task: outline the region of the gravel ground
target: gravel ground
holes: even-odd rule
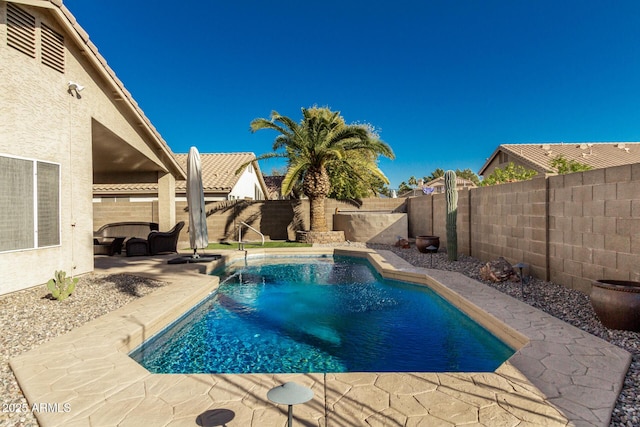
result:
[[[18,412],[8,411],[12,405],[18,406],[27,404],[8,364],[9,359],[34,347],[151,292],[164,283],[127,275],[89,275],[81,279],[74,295],[61,303],[47,298],[48,291],[42,286],[14,293],[0,297],[0,323],[6,327],[0,337],[0,388],[2,408],[0,415],[0,426],[39,426],[31,412]],[[493,287],[628,351],[633,355],[633,360],[625,379],[625,383],[612,415],[611,426],[640,426],[640,334],[634,332],[607,330],[597,318],[586,295],[555,284],[528,277],[525,287],[525,298],[521,296],[519,282],[506,282],[497,284],[483,281],[479,276],[479,270],[483,263],[473,258],[462,256],[455,262],[449,262],[445,253],[434,254],[432,262],[430,255],[420,253],[414,248],[402,249],[385,245],[369,245],[374,248],[391,250],[414,266],[434,268],[459,272]]]
[[[9,359],[20,354],[122,306],[135,299],[150,293],[164,283],[127,275],[89,275],[81,278],[73,295],[61,302],[48,298],[49,292],[45,285],[5,295],[0,297],[0,323],[4,329],[0,335],[0,391],[2,407],[0,414],[0,426],[39,426],[32,412],[16,412],[14,408],[28,408],[27,403],[8,364]]]

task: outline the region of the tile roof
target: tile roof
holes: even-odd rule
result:
[[[230,192],[241,176],[234,173],[241,165],[256,159],[255,153],[241,152],[237,153],[200,153],[202,167],[203,183],[204,191],[221,191]],[[188,154],[175,154],[175,158],[186,171]],[[176,181],[176,190],[181,191],[186,191],[186,181]]]
[[[475,183],[470,180],[456,176],[456,185],[458,188],[463,187],[476,187]],[[439,177],[425,183],[424,186],[431,187],[444,186],[444,177]]]
[[[398,196],[399,197],[410,197],[427,195],[431,194],[435,191],[436,193],[440,193],[444,192],[444,177],[439,177],[434,179],[423,184],[423,186],[408,191]],[[473,181],[463,178],[456,176],[456,187],[458,191],[464,188],[474,188],[477,186]]]
[[[203,181],[203,185],[205,193],[210,192],[229,193],[236,184],[241,176],[234,173],[242,164],[256,159],[255,153],[241,152],[239,153],[200,153],[202,167]],[[118,184],[94,184],[93,189],[95,193],[113,192],[136,193],[154,193],[158,191],[158,187],[157,183],[122,183]],[[174,154],[177,163],[186,171],[188,154]],[[176,181],[175,187],[177,192],[181,193],[186,192],[186,180]],[[261,173],[256,162],[254,166],[259,177]]]
[[[117,193],[121,192],[126,193],[157,193],[158,189],[158,183],[118,183],[116,184],[93,184],[93,190],[94,194],[113,193]]]
[[[560,154],[568,160],[573,160],[590,166],[596,169],[636,163],[640,163],[640,142],[586,143],[548,143],[526,144],[503,144],[498,147],[482,167],[479,174],[483,174],[485,169],[497,155],[501,151],[540,172],[555,173],[555,169],[551,167],[551,161]]]

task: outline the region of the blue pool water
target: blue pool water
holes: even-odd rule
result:
[[[131,357],[154,373],[296,373],[319,372],[491,372],[513,354],[513,350],[426,287],[381,278],[366,261],[348,257],[322,258],[270,258],[267,262],[249,259],[248,265],[227,265],[226,272],[213,272],[222,276],[219,289],[191,312],[131,353]]]

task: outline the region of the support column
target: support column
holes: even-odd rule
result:
[[[159,172],[158,179],[158,218],[160,231],[168,231],[176,224],[175,199],[175,177],[170,173],[163,174]]]

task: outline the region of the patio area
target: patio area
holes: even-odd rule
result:
[[[293,380],[312,389],[315,397],[308,403],[296,406],[294,416],[295,422],[308,426],[396,425],[401,426],[459,425],[511,426],[518,425],[607,425],[631,358],[627,352],[538,310],[458,273],[414,267],[390,251],[365,249],[299,248],[288,253],[334,253],[367,257],[386,277],[428,284],[519,351],[493,373],[384,373],[297,374],[293,375],[165,375],[151,374],[127,356],[128,352],[217,288],[218,278],[202,274],[212,267],[200,264],[169,265],[165,262],[172,256],[136,258],[96,257],[96,272],[134,274],[170,283],[152,293],[11,360],[11,366],[29,403],[59,404],[65,411],[35,413],[41,426],[146,425],[163,426],[210,425],[247,426],[286,425],[286,407],[269,402],[265,395],[272,387]],[[239,251],[229,251],[229,256],[240,256]],[[288,250],[270,250],[282,254]]]

